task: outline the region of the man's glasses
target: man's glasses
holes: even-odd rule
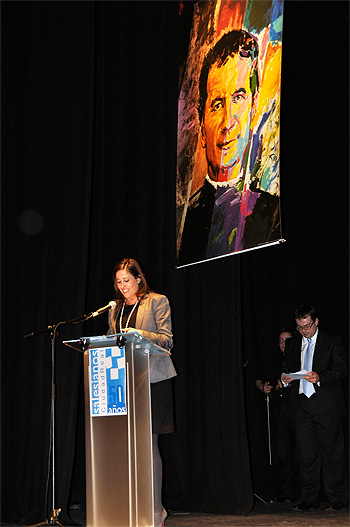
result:
[[[314,322],[314,321],[311,323],[307,324],[303,326],[296,326],[296,329],[300,332],[302,332],[304,330],[308,330],[313,326]]]

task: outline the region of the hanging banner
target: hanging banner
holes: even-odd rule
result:
[[[127,415],[126,396],[125,353],[125,348],[114,346],[109,348],[105,348],[89,349],[89,368],[90,402],[91,417],[119,415]]]
[[[186,63],[180,72],[180,89],[178,112],[177,190],[177,266],[180,267],[284,241],[281,237],[279,199],[279,169],[280,151],[279,144],[283,1],[242,0],[199,1],[195,6]]]

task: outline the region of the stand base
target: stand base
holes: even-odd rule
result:
[[[268,506],[269,506],[271,505],[258,495],[254,493],[254,496],[257,498],[263,503]]]
[[[53,509],[50,514],[49,518],[44,522],[33,525],[29,527],[36,527],[48,525],[51,526],[63,526],[63,524],[59,522],[58,518],[61,511],[61,507],[57,509]]]

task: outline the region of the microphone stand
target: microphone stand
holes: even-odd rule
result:
[[[267,414],[267,421],[268,435],[269,455],[269,462],[270,466],[272,465],[272,461],[271,442],[271,437],[270,418],[270,393],[268,393],[266,394]]]
[[[269,401],[270,394],[266,392],[267,415],[268,427],[268,433],[269,453],[269,458],[270,466],[272,465],[271,450],[271,443],[270,424],[270,410],[269,406],[270,400]],[[253,495],[266,505],[269,506],[269,503],[266,501],[261,497],[255,493]]]
[[[51,471],[52,506],[52,508],[45,522],[34,524],[32,527],[44,525],[56,526],[60,526],[64,525],[59,522],[59,516],[62,509],[55,506],[55,397],[56,393],[55,378],[55,343],[58,332],[57,330],[59,326],[71,324],[77,324],[86,321],[95,315],[91,312],[89,315],[85,315],[66,321],[60,322],[54,326],[49,326],[42,330],[24,335],[25,339],[30,338],[49,331],[51,342],[51,408],[50,431],[49,458],[48,462],[49,470],[49,475]],[[47,510],[48,490],[46,496],[46,506],[45,510]],[[51,460],[52,462],[52,471],[51,468]]]
[[[257,494],[253,492],[254,497],[255,497],[265,504],[265,505],[269,506],[269,503],[268,503],[262,498]],[[244,368],[245,368],[249,361],[248,359],[244,364],[243,367]]]

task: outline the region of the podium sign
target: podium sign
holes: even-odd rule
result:
[[[124,415],[127,413],[126,398],[125,352],[125,347],[114,346],[109,348],[97,348],[89,350],[90,357],[89,362],[90,410],[92,417],[119,415]]]
[[[153,465],[149,359],[149,354],[164,355],[169,353],[136,333],[118,335],[82,338],[78,340],[63,342],[69,346],[84,353],[85,419],[86,453],[86,500],[87,506],[86,527],[154,527]]]

